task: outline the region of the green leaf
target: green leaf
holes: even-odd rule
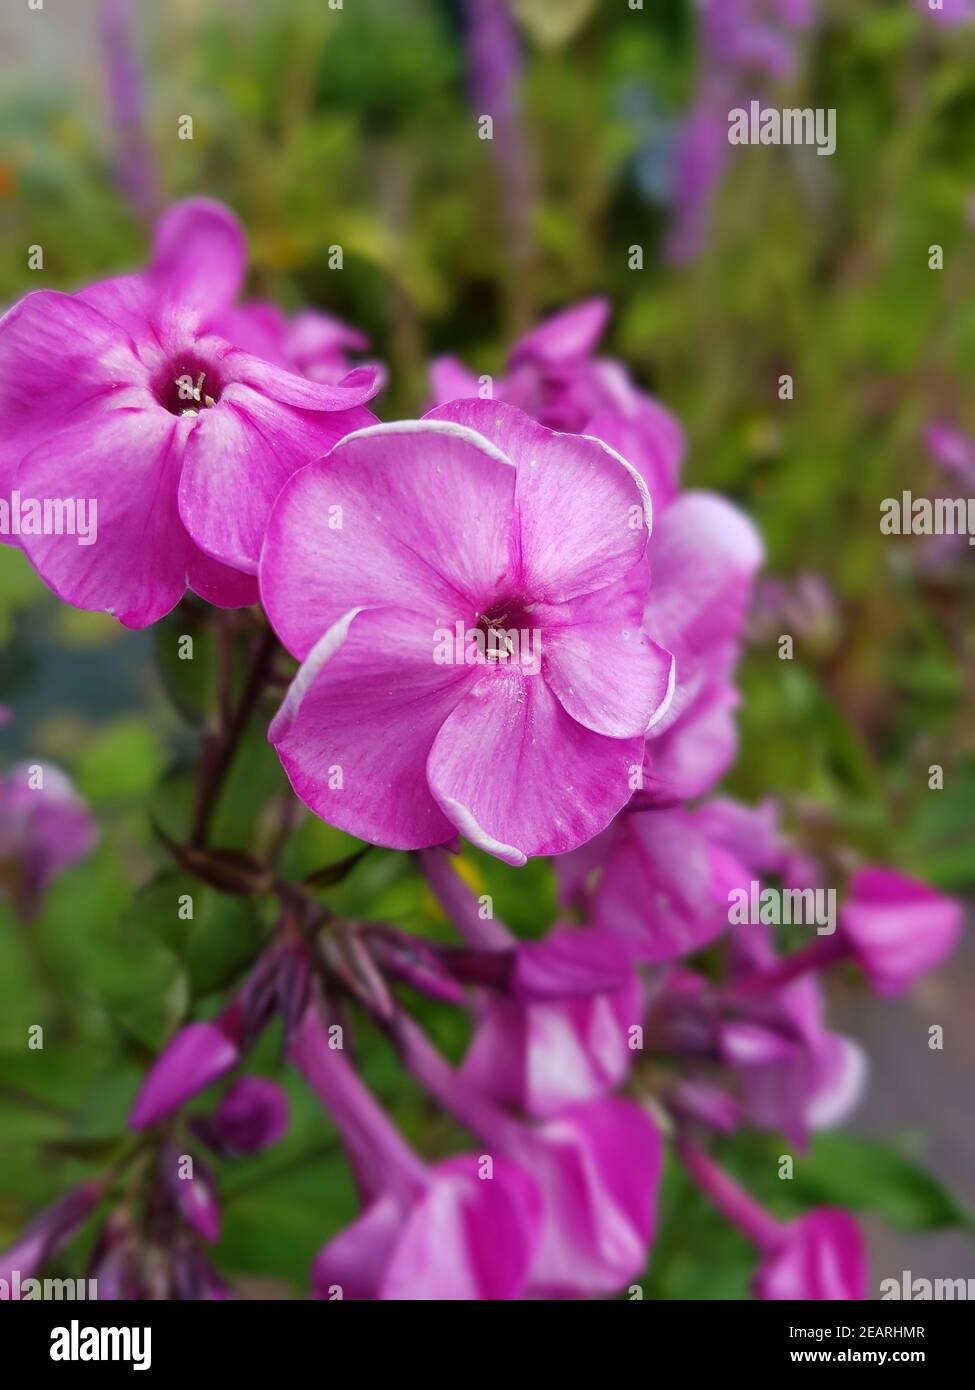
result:
[[[211,613],[188,603],[182,603],[156,625],[153,633],[156,663],[167,694],[183,718],[194,725],[202,725],[215,709],[217,700],[217,662]]]
[[[244,900],[219,893],[176,868],[165,870],[138,892],[123,917],[123,932],[138,938],[143,933],[149,934],[178,957],[195,997],[202,997],[230,983],[253,959],[264,937],[264,925],[253,905]]]
[[[960,1226],[972,1227],[972,1214],[929,1172],[884,1144],[847,1134],[832,1133],[819,1136],[814,1142],[809,1156],[797,1159],[794,1180],[796,1193],[812,1203],[831,1203],[862,1211],[875,1211],[897,1229],[912,1231],[928,1231]]]
[[[76,781],[81,794],[97,806],[136,798],[147,793],[154,784],[163,766],[163,750],[159,739],[143,718],[127,717],[115,720],[105,726],[84,750],[77,764]]]

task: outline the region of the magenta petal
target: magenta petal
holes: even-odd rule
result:
[[[626,983],[610,992],[542,1002],[527,1002],[486,994],[479,1010],[476,1032],[460,1072],[465,1080],[502,1105],[512,1107],[534,1117],[549,1117],[565,1110],[569,1106],[597,1099],[622,1083],[636,1054],[628,1047],[629,1030],[642,1021],[641,993],[631,966]]]
[[[631,797],[631,777],[642,756],[643,739],[610,739],[587,730],[567,715],[540,675],[528,677],[508,668],[482,677],[450,713],[436,737],[427,764],[429,786],[444,813],[472,843],[510,864],[523,864],[529,856],[561,853],[573,849],[602,830]]]
[[[658,516],[675,499],[685,447],[683,430],[674,416],[654,400],[634,392],[635,400],[626,399],[625,406],[604,407],[585,424],[584,432],[601,439],[639,471],[648,488],[655,512]]]
[[[631,1101],[611,1098],[573,1108],[540,1126],[511,1147],[512,1155],[534,1178],[542,1190],[545,1219],[542,1238],[532,1270],[531,1291],[549,1297],[596,1295],[617,1292],[644,1269],[653,1237],[657,1191],[662,1167],[662,1145],[658,1132],[647,1114]]]
[[[220,1028],[210,1023],[194,1023],[185,1027],[174,1036],[152,1066],[143,1081],[129,1117],[130,1128],[145,1128],[172,1112],[234,1067],[238,1060],[238,1049]]]
[[[115,325],[124,330],[139,347],[143,355],[155,347],[151,324],[158,305],[158,293],[150,278],[143,274],[131,274],[96,282],[77,291],[73,298],[94,308]]]
[[[342,441],[325,460],[305,468],[288,483],[274,507],[261,560],[261,597],[274,629],[291,652],[303,660],[323,633],[351,608],[397,603],[449,628],[461,618],[468,627],[510,569],[514,512],[515,470],[487,441],[470,431],[442,422],[421,421],[375,426]]]
[[[215,606],[229,609],[253,606],[259,602],[258,581],[254,575],[247,574],[223,564],[192,545],[187,559],[186,578],[187,586],[207,602]]]
[[[80,544],[78,535],[21,535],[22,547],[41,576],[60,598],[78,608],[107,611],[128,627],[145,627],[167,614],[183,595],[191,546],[178,517],[177,492],[185,424],[158,408],[114,410],[65,430],[34,449],[19,467],[16,482],[24,496],[91,499],[96,503],[97,535],[93,544]]]
[[[445,356],[436,359],[430,364],[429,375],[432,398],[435,406],[447,403],[455,399],[478,396],[480,387],[479,378],[454,357]]]
[[[751,806],[726,797],[715,797],[699,807],[694,813],[696,823],[709,840],[722,846],[744,863],[763,873],[779,873],[786,856],[786,843],[779,827],[779,808],[774,798],[768,796],[759,804]]]
[[[636,471],[600,441],[579,435],[559,434],[540,425],[514,406],[495,401],[459,400],[433,410],[425,419],[450,420],[481,433],[504,452],[517,467],[517,499],[524,589],[537,601],[559,603],[606,588],[629,575],[646,551],[650,522],[650,500],[644,483]]]
[[[101,415],[108,405],[132,403],[133,394],[129,388],[145,385],[146,374],[127,335],[92,307],[69,295],[43,291],[29,294],[0,318],[0,416],[4,422],[0,438],[0,496],[6,497],[14,481],[15,469],[29,450],[48,441],[53,434]],[[45,496],[78,497],[78,487],[72,486],[69,453],[62,485]]]
[[[641,798],[655,805],[669,806],[701,796],[712,790],[733,764],[737,750],[737,730],[734,716],[740,697],[735,689],[721,680],[704,690],[676,723],[657,736],[656,726],[652,727],[647,741]]]
[[[648,639],[641,629],[642,609],[647,577],[646,567],[640,564],[631,576],[609,588],[556,607],[540,606],[537,611],[542,627],[542,657],[544,677],[567,713],[585,728],[617,739],[644,733],[665,712],[675,689],[675,663],[672,655]]]
[[[250,1076],[241,1078],[230,1087],[222,1099],[214,1118],[214,1129],[223,1147],[230,1153],[247,1154],[259,1152],[275,1144],[286,1132],[289,1120],[289,1105],[287,1095],[281,1087],[274,1082],[261,1077]]]
[[[810,1129],[831,1128],[842,1124],[859,1103],[867,1084],[869,1065],[867,1054],[855,1041],[844,1036],[824,1031],[818,1040],[813,1059],[813,1074],[805,1114],[806,1123]]]
[[[348,411],[364,405],[376,395],[382,386],[382,378],[378,367],[365,365],[354,368],[335,385],[313,381],[290,370],[238,351],[230,352],[222,364],[229,378],[251,388],[273,401],[307,411],[328,413]],[[360,422],[350,424],[344,433],[364,427]],[[376,418],[370,415],[367,424]]]
[[[636,958],[655,963],[677,958],[706,945],[720,934],[728,922],[727,894],[724,890],[724,859],[718,859],[688,813],[681,810],[634,811],[621,818],[594,895],[593,918],[596,925],[619,933],[630,943]]]
[[[896,995],[909,987],[923,974],[939,965],[955,949],[961,932],[963,915],[960,903],[906,876],[887,869],[870,867],[859,870],[850,881],[848,900],[841,910],[840,927],[876,993],[886,996]]]
[[[816,1210],[786,1225],[781,1243],[763,1258],[755,1279],[755,1294],[766,1300],[862,1300],[867,1298],[868,1270],[863,1238],[854,1219],[844,1210],[824,1208]]]
[[[518,1297],[526,1284],[541,1229],[541,1201],[536,1187],[518,1167],[501,1156],[492,1155],[492,1176],[479,1177],[479,1159],[473,1154],[444,1160],[431,1169],[431,1185],[410,1211],[382,1281],[380,1298],[392,1300],[506,1300]]]
[[[220,1238],[220,1211],[210,1176],[198,1166],[193,1178],[176,1178],[174,1188],[180,1213],[185,1221],[206,1241],[214,1243]]]
[[[372,1300],[379,1297],[383,1277],[388,1263],[396,1247],[405,1219],[405,1213],[401,1203],[389,1194],[384,1194],[369,1204],[361,1215],[326,1244],[316,1257],[312,1267],[312,1285],[315,1298],[326,1300],[338,1295],[344,1300]]]
[[[104,1184],[99,1180],[90,1180],[73,1189],[37,1215],[28,1225],[17,1242],[0,1253],[0,1279],[10,1285],[15,1270],[22,1281],[33,1278],[50,1255],[62,1247],[86,1221],[101,1200],[104,1193]]]
[[[369,411],[358,409],[335,413],[300,411],[267,399],[250,388],[235,382],[224,391],[217,407],[202,411],[187,441],[179,492],[180,513],[188,531],[200,548],[230,566],[255,575],[270,511],[282,487],[297,470],[326,452],[346,433],[373,422]]]
[[[8,768],[0,779],[0,864],[6,861],[17,865],[13,893],[20,909],[28,918],[36,911],[43,893],[58,874],[90,853],[97,840],[97,828],[91,813],[65,774],[52,764],[42,764],[43,786],[33,786],[33,770],[38,765],[24,763]]]
[[[313,650],[298,673],[268,732],[297,795],[321,818],[365,840],[395,848],[415,849],[445,842],[456,833],[428,789],[425,770],[428,754],[443,722],[456,705],[471,677],[466,667],[440,666],[433,659],[433,630],[429,622],[404,609],[390,608],[351,612],[333,626]]]
[[[593,928],[581,928],[566,925],[553,927],[542,940],[519,942],[511,984],[512,991],[523,1000],[562,999],[618,989],[629,983],[634,975],[630,957],[614,933]]]
[[[593,298],[551,316],[521,338],[510,354],[509,362],[512,367],[529,360],[544,365],[563,365],[579,361],[592,353],[603,333],[609,318],[610,308],[608,301],[600,298]]]
[[[646,617],[647,630],[656,641],[676,655],[679,687],[686,684],[714,651],[738,637],[743,623],[753,578],[763,562],[763,545],[752,523],[738,509],[720,497],[701,492],[684,494],[659,517],[649,552],[652,579]]]
[[[166,211],[157,225],[154,240],[151,275],[159,292],[172,304],[193,311],[201,322],[228,307],[235,298],[243,280],[246,262],[246,249],[242,230],[235,216],[224,205],[202,198],[193,198],[175,204]]]

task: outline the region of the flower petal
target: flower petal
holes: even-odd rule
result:
[[[609,739],[584,728],[567,715],[540,675],[526,676],[510,668],[484,675],[463,697],[441,726],[428,759],[427,774],[433,796],[458,830],[476,845],[509,863],[520,865],[531,855],[558,854],[574,848],[602,830],[629,799],[631,767],[642,757],[643,739]]]
[[[492,1155],[492,1177],[480,1177],[478,1156],[472,1154],[446,1159],[431,1170],[432,1185],[410,1210],[382,1282],[380,1297],[389,1300],[500,1300],[517,1298],[524,1288],[538,1240],[541,1223],[541,1199],[533,1182],[514,1164],[499,1155]]]
[[[641,628],[642,612],[648,577],[646,566],[638,565],[632,574],[618,584],[559,606],[541,606],[537,611],[542,628],[542,666],[545,679],[568,714],[586,728],[613,738],[625,738],[646,732],[648,726],[663,714],[673,695],[675,683],[675,663],[671,654],[649,640]]]
[[[527,414],[501,401],[457,400],[430,412],[424,419],[451,420],[479,432],[499,447],[517,468],[517,495],[524,591],[537,600],[559,603],[609,587],[629,573],[645,553],[650,523],[650,498],[640,474],[602,442],[586,436],[556,433],[536,423]]]
[[[340,412],[364,405],[376,395],[383,385],[382,373],[376,365],[362,365],[351,370],[335,386],[299,376],[296,372],[234,349],[222,360],[221,367],[228,378],[251,387],[260,394],[282,404],[309,411],[324,412]],[[345,432],[364,427],[360,423],[349,426]]]
[[[542,1188],[545,1218],[542,1237],[533,1268],[530,1292],[543,1297],[582,1296],[616,1292],[644,1268],[654,1231],[657,1194],[664,1150],[654,1123],[640,1107],[627,1099],[607,1098],[570,1109],[533,1129],[510,1152]]]
[[[660,515],[649,551],[652,579],[646,617],[647,630],[654,639],[677,656],[679,683],[688,682],[711,653],[739,635],[745,616],[752,580],[763,561],[764,553],[760,537],[749,519],[737,508],[720,497],[702,492],[684,494]]]
[[[129,1116],[129,1126],[134,1129],[142,1129],[162,1119],[232,1069],[239,1059],[239,1051],[234,1042],[214,1022],[191,1023],[176,1033],[156,1059],[143,1081]]]
[[[327,458],[301,471],[283,489],[270,519],[260,566],[262,600],[275,631],[293,654],[303,660],[321,635],[350,608],[395,603],[432,617],[435,626],[476,623],[478,611],[510,570],[514,515],[515,471],[505,457],[478,435],[448,423],[421,421],[375,426],[342,440]]]
[[[93,283],[76,292],[74,298],[90,306],[126,332],[139,347],[142,356],[156,345],[150,324],[156,308],[157,294],[150,278],[143,274],[131,274]]]
[[[237,219],[225,206],[207,199],[193,198],[176,203],[163,214],[156,228],[150,274],[160,292],[172,304],[192,311],[200,322],[230,306],[242,284],[246,265],[246,247],[243,232]]]
[[[842,1209],[818,1208],[786,1225],[781,1242],[762,1259],[754,1281],[755,1295],[764,1300],[787,1300],[796,1301],[829,1300],[839,1301],[860,1300],[868,1297],[868,1269],[863,1237],[852,1216]]]
[[[510,354],[509,365],[513,367],[527,360],[544,365],[561,365],[581,360],[592,353],[604,331],[610,315],[610,302],[601,298],[591,298],[549,317],[519,340]]]
[[[641,393],[634,391],[624,398],[622,405],[601,408],[586,424],[584,432],[602,440],[639,471],[648,488],[655,511],[658,515],[675,499],[685,448],[683,430],[674,416],[657,402]]]
[[[251,388],[234,382],[224,391],[217,406],[201,412],[188,439],[179,490],[180,515],[198,546],[224,563],[252,575],[256,574],[264,535],[273,504],[285,483],[297,470],[329,450],[344,434],[373,422],[372,414],[364,408],[337,412],[301,411],[266,398]]]
[[[128,627],[144,627],[156,621],[173,608],[184,592],[191,545],[177,514],[177,489],[186,423],[158,408],[109,410],[96,425],[86,421],[58,434],[28,454],[17,473],[17,486],[25,497],[92,500],[97,529],[93,544],[79,544],[80,535],[21,535],[22,547],[43,579],[61,599],[79,608],[109,612]]]
[[[647,742],[642,791],[637,795],[643,801],[662,806],[668,806],[696,798],[710,791],[731,767],[737,751],[737,731],[734,713],[740,701],[739,693],[731,686],[719,680],[704,690],[680,719],[657,736],[657,725],[652,726]],[[678,678],[675,703],[679,695],[680,683]],[[662,721],[666,724],[669,711],[665,711]]]
[[[313,1297],[328,1300],[339,1290],[343,1300],[370,1300],[378,1298],[384,1273],[398,1241],[406,1217],[402,1205],[389,1194],[383,1194],[368,1205],[359,1217],[330,1240],[318,1253],[312,1265]]]
[[[440,726],[456,704],[471,673],[464,668],[439,666],[434,662],[432,633],[427,623],[403,608],[352,610],[329,630],[305,660],[268,732],[298,797],[324,820],[367,841],[403,849],[421,848],[451,840],[455,832],[427,788],[425,762]]]
[[[721,891],[724,886],[724,851],[713,851],[686,811],[635,811],[622,818],[595,892],[592,918],[596,926],[617,931],[630,942],[636,958],[655,963],[676,958],[705,946],[722,932],[728,921],[727,894]]]
[[[206,554],[192,543],[187,561],[186,582],[188,587],[207,602],[215,606],[225,608],[236,608],[253,606],[259,602],[259,591],[256,577],[225,565]]]
[[[129,387],[144,385],[147,377],[129,337],[94,308],[69,295],[42,291],[27,295],[0,319],[0,417],[4,422],[0,442],[0,496],[6,496],[13,483],[14,472],[26,453],[55,433],[113,405],[131,403]]]
[[[445,356],[436,359],[430,364],[429,373],[431,394],[436,406],[458,398],[477,397],[479,389],[479,378],[455,357]]]
[[[912,878],[882,867],[864,866],[852,876],[848,889],[848,899],[840,913],[840,928],[874,991],[889,998],[907,990],[921,975],[939,966],[956,946],[962,930],[964,914],[961,903]]]

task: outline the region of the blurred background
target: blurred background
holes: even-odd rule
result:
[[[382,417],[422,412],[428,359],[449,350],[480,372],[499,372],[512,341],[542,315],[598,292],[615,306],[605,348],[679,417],[689,437],[685,484],[722,490],[755,518],[769,550],[742,671],[741,756],[726,789],[750,802],[774,794],[791,825],[965,897],[975,888],[975,549],[879,533],[879,502],[889,496],[975,495],[975,295],[975,24],[938,23],[916,0],[784,0],[772,6],[767,45],[743,56],[685,0],[513,0],[511,16],[472,0],[141,0],[7,0],[0,17],[0,304],[40,286],[67,289],[141,263],[155,214],[171,199],[198,192],[229,203],[250,239],[250,291],[292,310],[311,304],[362,328],[390,370]],[[27,1215],[114,1152],[139,1075],[172,1024],[237,976],[261,927],[215,898],[198,940],[176,944],[154,929],[148,811],[179,819],[181,760],[194,749],[203,696],[158,658],[172,627],[138,633],[56,603],[17,552],[0,547],[0,699],[14,714],[0,734],[2,760],[49,758],[67,770],[100,819],[99,849],[55,884],[28,946],[4,904],[0,940],[0,1247],[20,1230]],[[860,1206],[870,1233],[874,1275],[975,1276],[973,1243],[946,1218],[937,1180],[969,1202],[975,1200],[975,954],[967,942],[949,968],[894,1004],[873,1000],[852,981],[835,991],[833,1025],[863,1042],[873,1062],[870,1089],[850,1128],[863,1140],[819,1157],[805,1194]],[[351,1184],[315,1106],[294,1087],[295,1120],[285,1144],[226,1175],[219,1266],[261,1295],[304,1293],[310,1256],[355,1209]],[[743,1297],[751,1261],[746,1247],[676,1185],[647,1290],[657,1297]],[[726,110],[755,96],[779,105],[836,108],[837,150],[727,146]],[[445,931],[420,881],[384,854],[341,889],[347,909]],[[550,870],[479,863],[504,917],[535,935],[555,916]],[[254,740],[217,842],[244,842],[277,785],[274,758]],[[372,1081],[417,1144],[436,1152],[439,1121],[380,1048],[366,1060]],[[343,836],[303,824],[291,852],[299,868],[342,853]],[[24,1028],[47,1016],[73,1045],[24,1055]],[[886,1180],[869,1158],[881,1137],[908,1165]],[[929,1023],[944,1025],[945,1051],[928,1052]],[[478,115],[496,112],[493,141],[478,138]],[[777,637],[794,635],[795,660],[779,661]],[[31,245],[44,246],[44,272],[27,269]],[[944,790],[928,789],[933,763],[944,766]],[[793,377],[794,400],[779,399],[781,375]],[[263,1065],[280,1076],[272,1038]]]

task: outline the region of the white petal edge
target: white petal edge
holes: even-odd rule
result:
[[[600,446],[602,450],[625,469],[630,476],[638,490],[642,501],[648,538],[652,535],[653,525],[653,511],[652,500],[646,484],[640,472],[614,449],[596,436],[582,433],[581,437]]]
[[[446,817],[455,824],[460,833],[475,846],[515,867],[523,867],[527,862],[527,855],[517,848],[494,839],[480,826],[471,812],[456,799],[439,794],[431,788],[432,795]]]
[[[670,665],[667,689],[663,699],[651,716],[645,730],[646,734],[665,716],[669,709],[674,697],[676,686],[676,659],[672,653],[668,653],[670,657]],[[660,651],[667,652],[667,649],[655,644]]]
[[[352,620],[365,609],[358,607],[349,610],[331,626],[313,647],[291,682],[281,706],[268,726],[267,740],[275,745],[286,736],[298,714],[307,691],[322,669],[344,645]]]

